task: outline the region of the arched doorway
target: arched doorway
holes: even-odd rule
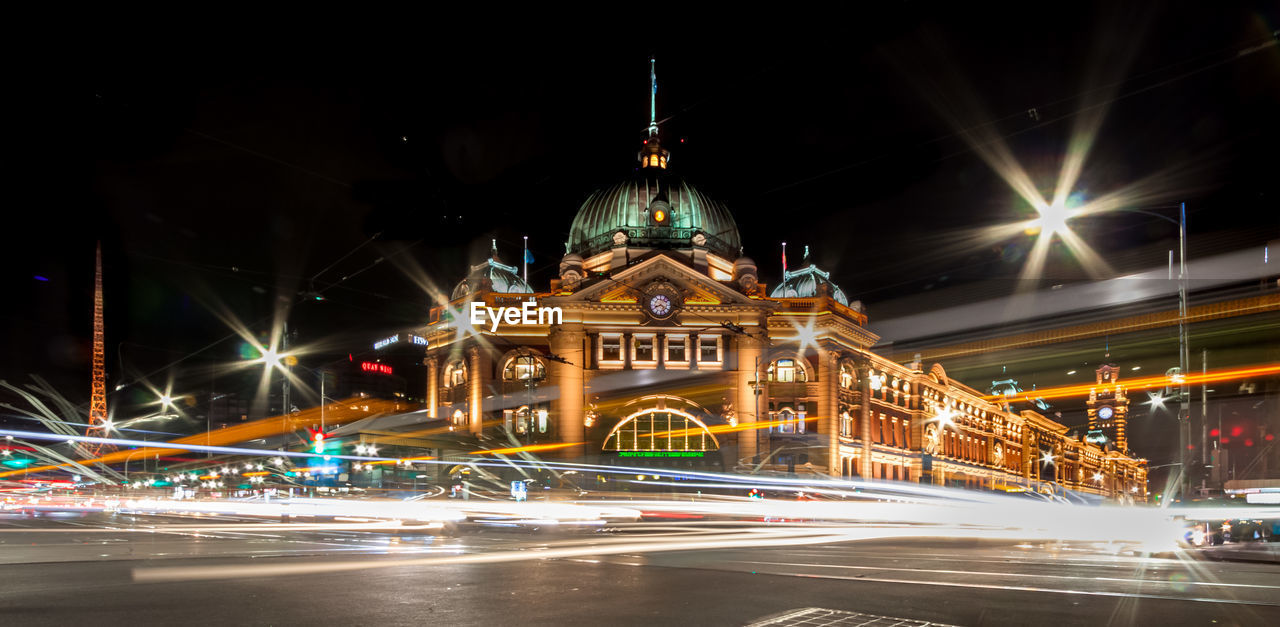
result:
[[[714,432],[721,427],[717,422],[708,427],[708,420],[717,420],[717,416],[708,413],[695,403],[676,397],[655,397],[636,400],[626,416],[618,421],[603,439],[601,451],[608,464],[640,468],[679,470],[724,471],[724,463],[720,442]],[[632,484],[628,489],[647,489]],[[646,482],[655,478],[646,476]]]
[[[628,453],[702,453],[719,450],[719,443],[705,424],[694,416],[680,409],[666,408],[648,408],[636,412],[619,422],[604,439],[603,451],[618,452],[621,456],[634,457],[646,457],[646,455],[624,455]],[[655,457],[680,457],[684,455],[651,455]],[[688,455],[688,457],[698,457],[701,455]]]

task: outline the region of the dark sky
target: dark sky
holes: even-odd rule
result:
[[[496,237],[508,260],[516,260],[521,235],[530,235],[535,286],[552,279],[574,211],[592,189],[630,173],[647,120],[648,54],[658,56],[660,118],[675,168],[731,207],[766,283],[779,281],[779,242],[808,246],[847,292],[871,305],[948,281],[1017,274],[1019,256],[1003,246],[937,247],[965,229],[1015,220],[1031,211],[960,139],[938,108],[968,102],[962,123],[1000,135],[1048,195],[1079,111],[1105,84],[1114,98],[1078,188],[1101,193],[1179,164],[1194,166],[1185,180],[1193,236],[1205,253],[1258,242],[1277,234],[1276,149],[1280,135],[1280,50],[1273,48],[1233,60],[1239,50],[1273,39],[1277,18],[1257,5],[1213,3],[1118,9],[1109,5],[1011,3],[978,10],[960,3],[892,2],[855,14],[725,15],[706,20],[661,12],[646,23],[599,16],[573,26],[386,15],[324,24],[284,22],[250,29],[191,25],[156,33],[103,27],[52,37],[18,74],[23,114],[10,120],[18,143],[5,249],[2,377],[12,381],[40,372],[78,401],[87,401],[93,247],[101,239],[106,259],[108,364],[144,373],[210,344],[228,331],[209,311],[222,306],[246,323],[269,316],[276,302],[316,288],[328,299],[296,306],[290,318],[302,341],[330,340],[335,355],[365,347],[371,338],[423,321],[430,300],[394,261],[412,260],[448,290]],[[1081,227],[1087,241],[1117,257],[1170,236],[1163,223],[1131,220]],[[195,376],[195,365],[234,358],[236,343],[229,341],[187,362],[178,378]],[[1050,267],[1069,276],[1074,266],[1059,253]]]

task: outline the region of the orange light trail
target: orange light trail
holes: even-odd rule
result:
[[[769,428],[777,426],[800,423],[801,421],[808,422],[821,420],[819,416],[807,416],[802,419],[797,417],[792,419],[749,422],[745,422],[734,425],[725,424],[706,427],[707,431],[714,434],[719,433],[737,432]],[[689,436],[696,436],[702,433],[702,428],[691,427],[683,429],[676,429],[652,433],[653,438],[677,438]],[[648,434],[643,437],[650,437]]]
[[[402,458],[395,460],[382,460],[366,462],[365,465],[381,465],[397,463],[405,463],[415,461],[423,461],[437,459],[433,456],[419,456],[417,457]]]
[[[1170,386],[1192,385],[1225,381],[1245,378],[1280,374],[1280,364],[1236,369],[1227,369],[1198,374],[1191,374],[1183,377],[1183,381],[1175,381],[1173,377],[1162,375],[1136,378],[1118,383],[1123,389],[1135,391]],[[1005,402],[1028,401],[1032,399],[1052,399],[1086,395],[1092,390],[1107,388],[1112,384],[1100,384],[1093,383],[1054,387],[1025,392],[1011,396],[993,395],[983,396],[983,400],[995,402]]]
[[[476,451],[467,454],[472,455],[507,454],[523,452],[531,452],[552,450],[577,446],[584,444],[586,442],[569,442],[567,443],[541,444],[507,448]]]

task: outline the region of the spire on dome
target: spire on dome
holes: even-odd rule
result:
[[[656,95],[657,91],[656,72],[656,60],[651,57],[650,62],[650,122],[648,126],[648,136],[638,157],[642,168],[666,169],[670,153],[660,146],[659,133],[659,127],[656,115]]]
[[[658,135],[659,129],[656,118],[656,95],[657,91],[656,72],[656,59],[651,57],[650,61],[651,69],[650,75],[651,83],[651,89],[650,108],[651,118],[648,130],[650,138],[654,138]]]

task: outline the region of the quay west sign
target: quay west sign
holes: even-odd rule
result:
[[[470,305],[470,321],[472,325],[480,325],[491,324],[490,331],[495,333],[500,323],[511,325],[541,325],[548,324],[557,325],[563,322],[563,310],[559,307],[538,307],[534,300],[524,301],[519,307],[487,307],[484,302],[472,301]]]

